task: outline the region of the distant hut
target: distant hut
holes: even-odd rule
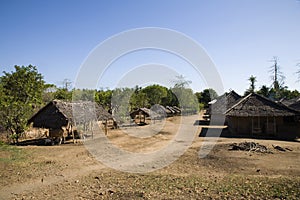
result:
[[[173,110],[175,110],[177,115],[180,115],[182,111],[179,107],[175,106],[172,106]]]
[[[299,122],[297,122],[297,117],[300,113],[282,104],[277,103],[271,100],[259,95],[254,93],[250,93],[250,94],[240,100],[225,112],[226,118],[228,125],[228,129],[232,135],[260,136],[265,137],[273,137],[289,139],[295,138],[299,133]]]
[[[166,106],[166,109],[170,110],[171,114],[170,116],[179,115],[180,115],[180,111],[171,106]]]
[[[131,119],[132,119],[136,122],[134,123],[141,124],[145,124],[146,122],[146,118],[149,117],[150,117],[150,109],[146,108],[139,108],[139,109],[132,111],[130,114]]]
[[[168,107],[165,107],[159,104],[155,104],[155,105],[151,107],[151,109],[153,112],[153,114],[157,114],[159,118],[170,117],[174,115],[175,115],[175,111],[170,107],[166,106]]]

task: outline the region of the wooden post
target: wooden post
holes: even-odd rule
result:
[[[275,116],[273,116],[274,128],[274,135],[276,135],[276,123]]]
[[[92,137],[93,140],[94,131],[93,133],[93,121],[89,122],[91,123],[91,127]]]
[[[108,131],[108,127],[107,126],[108,122],[106,118],[105,123],[105,135],[107,135]]]
[[[139,124],[141,124],[141,112],[139,112]]]
[[[253,117],[251,117],[252,124],[251,128],[252,128],[251,132],[251,136],[253,136]]]
[[[269,134],[268,130],[269,131],[268,116],[267,115],[266,129],[267,134]]]
[[[234,134],[238,135],[240,132],[239,124],[240,118],[238,117],[236,117],[237,123],[237,132]],[[233,117],[233,119],[234,119],[234,118]]]
[[[75,144],[75,137],[73,127],[71,123],[71,131],[73,139],[73,143]]]

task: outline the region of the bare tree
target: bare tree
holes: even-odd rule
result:
[[[184,88],[189,86],[192,82],[193,81],[187,80],[186,79],[183,75],[178,75],[177,77],[176,75],[176,80],[171,81],[174,82],[174,87],[177,88]]]
[[[68,91],[71,89],[71,85],[72,83],[70,79],[65,78],[62,82],[62,86],[64,86],[62,88]]]
[[[300,62],[295,65],[299,68],[298,69],[296,72],[297,77],[298,75],[297,79],[297,82],[300,82]]]
[[[279,90],[284,84],[285,77],[282,72],[281,73],[280,67],[278,63],[278,59],[275,55],[272,60],[269,61],[273,63],[273,64],[270,68],[269,72],[271,73],[271,78],[273,87],[275,91],[279,91]]]

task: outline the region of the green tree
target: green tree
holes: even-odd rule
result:
[[[148,98],[146,93],[143,90],[142,92],[142,88],[138,86],[136,86],[134,90],[134,92],[131,97],[130,99],[131,109],[132,110],[139,109],[137,108],[147,107],[149,104]]]
[[[207,107],[209,102],[212,100],[217,98],[218,96],[217,92],[214,89],[210,88],[209,89],[205,89],[201,92],[200,93],[196,93],[197,99],[198,97],[198,102],[204,104],[204,107]]]
[[[19,136],[24,133],[27,127],[27,122],[29,118],[33,113],[35,108],[37,108],[42,102],[42,96],[44,89],[44,81],[42,76],[37,70],[35,66],[30,65],[26,67],[14,66],[15,70],[14,72],[2,72],[5,74],[1,78],[1,94],[2,92],[0,107],[1,112],[0,113],[1,120],[0,121],[1,125],[6,128],[9,132],[10,136],[14,143],[18,143]]]
[[[113,116],[117,119],[116,120],[122,123],[123,122],[128,122],[129,118],[129,114],[132,109],[130,103],[131,97],[134,92],[134,89],[132,88],[117,88],[113,90],[113,91],[111,99],[111,107]]]
[[[95,102],[96,102],[101,105],[106,109],[110,110],[111,108],[111,103],[112,95],[113,91],[108,89],[105,90],[103,89],[96,91],[95,96]]]
[[[73,89],[72,94],[72,100],[75,101],[94,101],[95,97],[96,90],[95,92],[95,90],[87,89]]]
[[[158,85],[154,84],[156,85],[151,85],[144,88],[140,91],[146,94],[149,103],[149,107],[150,106],[157,104],[162,104],[164,98],[167,98],[168,94],[168,89],[165,87]]]
[[[178,101],[179,106],[183,109],[183,114],[184,112],[187,114],[192,113],[196,113],[199,109],[199,104],[196,96],[191,88],[189,88],[189,83],[190,85],[191,81],[185,80],[186,79],[182,76],[176,76],[177,80],[174,81],[175,83],[173,88],[171,88],[172,91],[176,97]]]
[[[245,91],[244,95],[246,96],[247,95],[250,93],[256,92],[255,91],[255,82],[257,81],[255,76],[251,75],[248,80],[250,83],[249,89]]]
[[[176,96],[172,91],[172,89],[167,89],[167,96],[162,98],[162,105],[167,106],[178,106],[179,104],[178,100]]]
[[[268,98],[270,97],[270,88],[269,88],[265,85],[264,85],[256,92],[259,94]]]
[[[66,100],[71,101],[72,99],[72,91],[68,91],[68,89],[64,88],[58,88],[54,93],[53,95],[55,99]]]
[[[251,75],[249,79],[248,80],[250,81],[250,85],[249,92],[254,92],[255,90],[255,82],[257,81],[255,76]]]
[[[43,104],[46,104],[54,99],[55,99],[54,94],[57,90],[57,87],[53,84],[45,84],[44,86],[44,90],[42,100],[43,98]]]

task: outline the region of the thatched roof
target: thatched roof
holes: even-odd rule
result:
[[[237,101],[241,99],[241,96],[238,94],[233,90],[228,93],[225,93],[209,103],[211,103],[211,114],[223,114],[226,110],[234,105]]]
[[[176,111],[178,112],[176,113],[181,113],[181,108],[180,108],[176,106],[172,106],[172,108]]]
[[[250,93],[250,94],[238,101],[237,103],[227,110],[225,114],[228,116],[245,117],[266,116],[274,117],[275,116],[292,116],[299,115],[299,112],[289,108],[286,106],[282,104],[277,103],[271,100],[260,95],[254,93]]]
[[[34,115],[28,120],[28,123],[33,123],[33,127],[54,128],[58,128],[62,126],[66,126],[69,123],[81,123],[90,121],[95,120],[100,120],[113,119],[112,115],[111,115],[105,110],[95,102],[84,101],[78,102],[68,102],[60,100],[53,100],[46,105],[42,108]]]
[[[300,100],[296,102],[290,105],[289,104],[289,108],[291,108],[295,110],[300,111]]]
[[[284,98],[279,101],[281,103],[287,106],[289,106],[298,102],[300,102],[300,97],[295,97],[297,98],[289,99]]]
[[[176,108],[177,107],[167,106],[166,105],[166,109],[170,110],[172,114],[176,115],[174,114],[180,114],[181,112],[181,110]]]
[[[173,114],[173,111],[175,114],[175,111],[174,111],[159,104],[155,104],[151,109],[152,111],[158,113],[156,114],[162,115],[166,114],[169,115]]]
[[[95,119],[100,120],[104,120],[113,119],[113,116],[101,106],[94,102],[86,101],[82,101],[78,102],[73,102],[72,101],[71,106],[73,110],[72,116],[77,120],[75,121],[88,120],[93,120]]]

